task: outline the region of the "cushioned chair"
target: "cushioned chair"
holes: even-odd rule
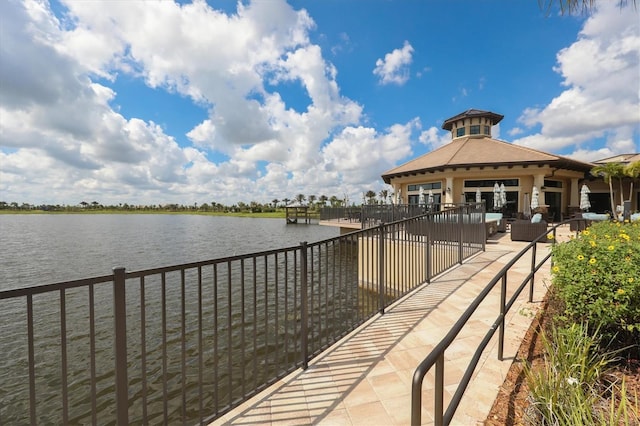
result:
[[[487,222],[495,221],[496,225],[497,225],[496,230],[496,232],[502,232],[502,233],[506,232],[506,221],[503,217],[503,213],[486,213],[485,217]]]
[[[586,229],[590,224],[590,221],[584,218],[583,219],[582,213],[577,212],[579,213],[575,213],[571,218],[572,220],[570,223],[570,231],[574,232],[578,231],[582,231]]]
[[[537,223],[533,223],[528,220],[517,220],[511,223],[511,241],[533,241],[541,235],[546,233],[547,229],[547,224],[544,220]],[[549,242],[546,236],[538,241],[542,242]]]

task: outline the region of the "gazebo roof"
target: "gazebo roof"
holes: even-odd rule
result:
[[[443,146],[386,172],[381,176],[388,185],[392,178],[430,172],[443,171],[448,168],[490,166],[537,165],[548,164],[562,168],[584,172],[588,172],[595,165],[548,153],[530,148],[486,137],[481,138],[475,137],[462,137],[455,139]]]

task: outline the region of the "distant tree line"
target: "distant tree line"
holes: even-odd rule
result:
[[[134,211],[145,212],[149,211],[168,212],[210,212],[229,213],[248,212],[252,213],[273,212],[286,206],[295,203],[309,206],[313,210],[317,210],[323,207],[340,207],[357,204],[353,202],[349,203],[348,195],[341,198],[335,196],[298,194],[294,198],[274,199],[269,203],[262,203],[255,201],[247,203],[241,201],[231,205],[227,205],[213,201],[208,203],[179,204],[175,203],[163,204],[131,204],[127,203],[111,204],[103,204],[97,201],[90,201],[82,200],[77,205],[57,204],[36,204],[0,201],[0,210],[27,211],[73,212],[92,211]],[[362,204],[384,204],[390,202],[391,196],[389,190],[383,190],[378,194],[371,190],[363,193]]]

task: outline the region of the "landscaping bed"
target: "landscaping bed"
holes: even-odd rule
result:
[[[508,372],[484,424],[488,426],[509,425],[533,425],[532,420],[527,417],[532,401],[530,397],[530,391],[525,377],[524,362],[530,363],[534,368],[539,368],[544,362],[545,349],[541,332],[545,329],[548,333],[552,323],[552,319],[558,310],[558,306],[545,300],[542,308],[537,314],[522,341],[517,356]],[[629,395],[637,395],[640,399],[640,359],[629,356],[612,366],[611,374],[615,375],[620,381],[624,377]],[[631,422],[631,425],[640,424]]]
[[[552,249],[552,286],[542,307],[528,330],[485,423],[489,425],[532,425],[536,424],[569,425],[579,424],[624,425],[640,425],[640,223],[603,222],[592,225],[567,242],[554,245]]]

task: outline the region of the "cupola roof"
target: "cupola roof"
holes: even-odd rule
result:
[[[488,111],[474,109],[470,109],[466,111],[448,119],[443,122],[442,128],[446,130],[451,131],[455,122],[467,118],[485,117],[491,120],[492,125],[499,123],[505,116]]]

